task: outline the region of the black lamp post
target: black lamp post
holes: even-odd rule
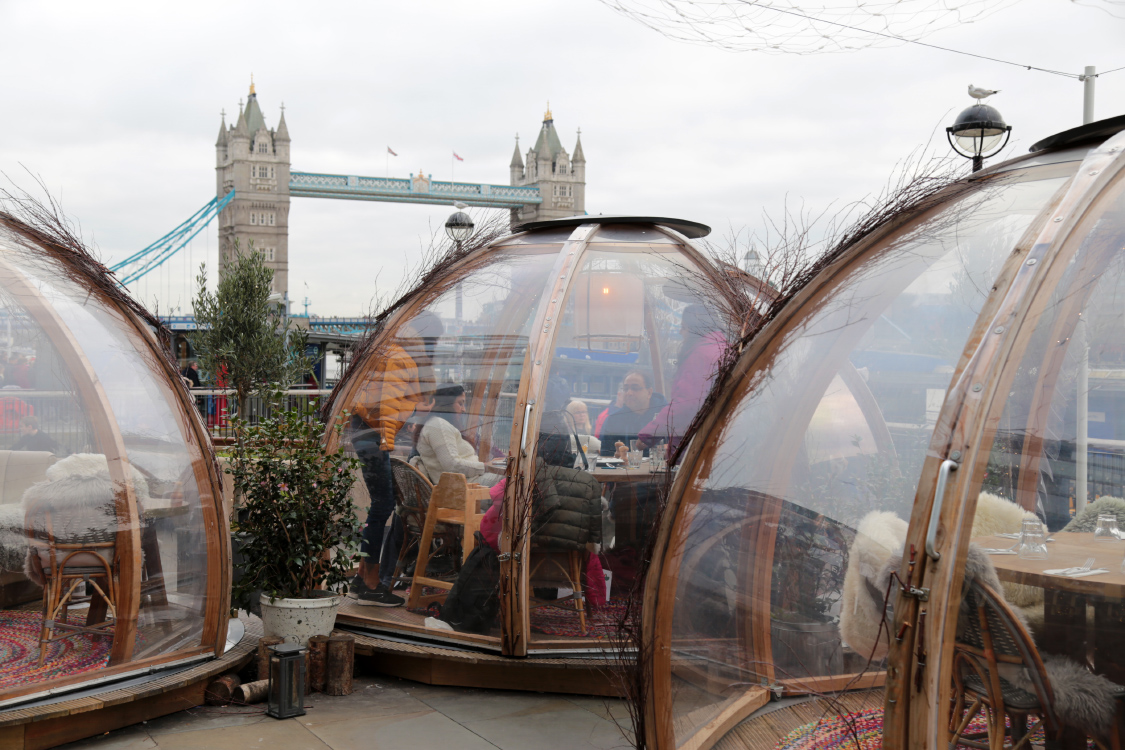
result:
[[[449,216],[445,224],[445,230],[449,238],[455,242],[460,252],[462,242],[467,240],[472,236],[475,226],[469,215],[459,210]],[[462,283],[458,282],[455,289],[455,318],[460,326],[462,318]],[[465,208],[464,204],[455,203],[458,209]]]
[[[1005,147],[1010,137],[1011,127],[1006,124],[998,110],[986,104],[976,104],[964,110],[960,113],[952,126],[946,128],[948,141],[955,152],[973,161],[973,171],[979,171],[983,166],[983,159],[994,155]]]

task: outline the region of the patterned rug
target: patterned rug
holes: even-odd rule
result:
[[[42,618],[40,612],[0,611],[0,686],[5,688],[78,674],[104,667],[108,660],[112,637],[82,633],[77,633],[48,645],[47,657],[41,667],[37,665],[39,653],[39,640]],[[83,612],[69,615],[68,622],[81,625],[87,615]]]
[[[530,622],[532,631],[548,635],[567,637],[582,637],[579,616],[572,601],[556,606],[545,605],[532,609],[530,613]],[[592,613],[587,609],[586,618],[587,631],[585,637],[599,637],[616,630],[617,624],[625,610],[625,603],[612,600]]]
[[[874,708],[863,711],[835,716],[799,727],[785,737],[775,746],[775,750],[882,750],[883,708]],[[984,732],[986,728],[984,717],[979,715],[969,726],[968,732]],[[1031,737],[1032,742],[1042,747],[1044,739],[1042,730],[1037,730]]]

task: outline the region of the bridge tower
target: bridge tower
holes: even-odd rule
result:
[[[216,147],[217,196],[221,198],[234,189],[235,197],[219,215],[219,272],[221,276],[233,258],[235,239],[244,253],[250,245],[263,254],[267,266],[274,270],[273,290],[282,294],[288,301],[288,232],[290,165],[290,139],[285,121],[283,105],[276,130],[267,128],[252,81],[245,108],[240,101],[236,125],[228,126],[223,116]]]
[[[562,145],[554,125],[552,114],[548,105],[536,143],[527,151],[526,164],[520,154],[518,136],[510,167],[510,184],[514,186],[538,186],[543,203],[536,205],[526,205],[512,211],[512,223],[559,218],[585,213],[585,171],[586,163],[579,132],[573,155],[569,155]]]

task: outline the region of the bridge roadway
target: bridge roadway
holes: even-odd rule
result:
[[[537,186],[516,186],[436,181],[417,176],[409,179],[368,177],[299,172],[290,172],[289,196],[445,205],[452,205],[456,200],[470,206],[493,208],[510,208],[543,203]]]

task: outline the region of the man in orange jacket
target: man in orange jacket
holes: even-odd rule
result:
[[[423,339],[437,341],[442,325],[436,315],[425,310],[399,331],[399,335],[383,344],[383,351],[375,356],[376,365],[359,393],[352,418],[351,441],[361,462],[363,475],[371,500],[361,546],[360,573],[349,583],[349,593],[360,605],[390,607],[402,606],[404,599],[393,594],[386,584],[380,583],[379,558],[386,523],[393,513],[395,504],[390,459],[397,435],[423,398],[419,380],[420,363],[414,359],[423,357]],[[413,358],[404,346],[416,354]]]

